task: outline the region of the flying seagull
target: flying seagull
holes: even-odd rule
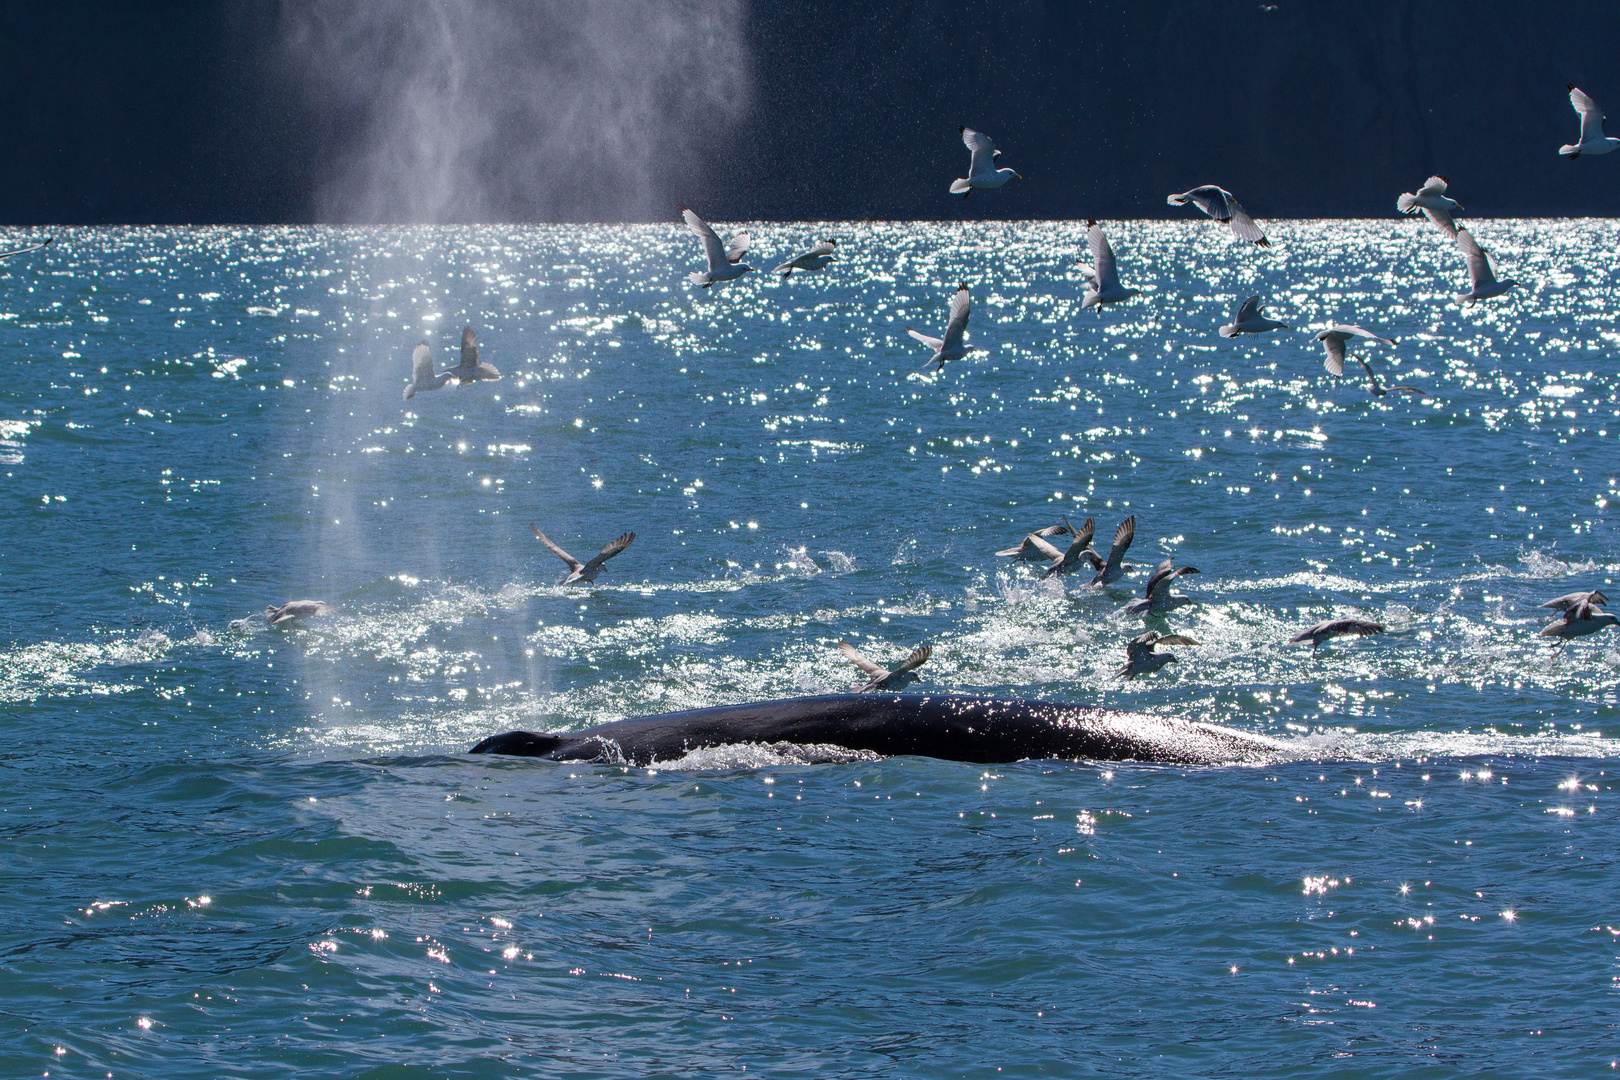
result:
[[[1269,247],[1270,243],[1260,228],[1229,191],[1215,185],[1202,185],[1183,193],[1169,195],[1167,201],[1168,205],[1178,206],[1192,203],[1214,220],[1228,223],[1233,233],[1239,238],[1263,247]]]
[[[437,391],[454,378],[454,371],[446,371],[436,375],[430,344],[425,340],[413,349],[412,358],[412,382],[404,389],[404,399],[409,400],[419,392]]]
[[[1410,215],[1421,211],[1432,223],[1449,237],[1454,237],[1458,231],[1452,216],[1452,211],[1465,209],[1460,203],[1445,195],[1450,180],[1444,176],[1431,176],[1415,193],[1402,193],[1397,200],[1397,210]]]
[[[1486,253],[1465,228],[1456,233],[1456,244],[1466,259],[1471,279],[1470,291],[1458,294],[1459,302],[1466,300],[1471,307],[1476,301],[1501,295],[1521,284],[1514,280],[1497,281]]]
[[[796,269],[808,272],[824,269],[834,258],[837,240],[826,239],[775,267],[771,272],[780,274],[786,279]]]
[[[970,297],[968,286],[960,283],[951,300],[944,339],[930,337],[908,326],[906,333],[936,352],[923,366],[937,362],[941,371],[946,361],[962,359],[974,350],[964,344],[963,338],[970,314]]]
[[[1317,648],[1322,642],[1339,636],[1352,635],[1363,636],[1383,632],[1386,627],[1375,622],[1350,618],[1322,621],[1290,638],[1288,644],[1311,644],[1314,654]]]
[[[1101,228],[1094,219],[1088,219],[1088,230],[1087,237],[1092,260],[1092,267],[1083,267],[1082,272],[1088,277],[1087,288],[1082,300],[1081,310],[1096,306],[1101,312],[1101,305],[1121,302],[1139,294],[1141,290],[1124,288],[1119,281],[1115,254]]]
[[[855,693],[864,693],[876,690],[886,690],[897,691],[917,679],[916,669],[921,667],[931,656],[931,646],[922,646],[910,653],[903,662],[891,671],[883,668],[873,662],[847,641],[841,639],[838,643],[838,650],[871,679]]]
[[[964,199],[976,188],[998,188],[1014,178],[1022,179],[1021,175],[1010,168],[996,168],[995,160],[1001,154],[989,136],[963,126],[959,129],[964,143],[971,153],[968,177],[954,180],[950,186],[950,193],[963,195]]]
[[[1561,146],[1558,152],[1574,160],[1583,154],[1592,155],[1606,154],[1620,147],[1620,138],[1605,137],[1603,131],[1604,116],[1597,104],[1591,97],[1571,83],[1567,85],[1571,104],[1580,117],[1580,133],[1578,143]]]
[[[335,613],[340,609],[322,602],[310,600],[299,600],[289,602],[278,607],[267,605],[265,609],[265,615],[268,626],[274,627],[286,622],[297,622],[307,618]]]
[[[1620,616],[1599,611],[1600,605],[1606,602],[1601,593],[1593,592],[1588,598],[1567,608],[1563,617],[1540,630],[1540,636],[1559,639],[1556,649],[1561,650],[1574,638],[1589,635],[1610,626],[1620,626]],[[1559,597],[1560,602],[1570,597]]]
[[[702,241],[708,267],[707,271],[690,273],[687,280],[704,288],[736,279],[755,269],[740,262],[751,242],[751,235],[746,231],[734,235],[729,249],[724,248],[714,229],[697,214],[683,204],[680,208],[686,227]]]
[[[0,253],[0,260],[14,256],[40,250],[48,246],[54,241],[55,237],[52,236],[39,243],[21,247],[6,251]]]
[[[1133,515],[1120,523],[1115,532],[1110,551],[1103,566],[1095,575],[1090,584],[1094,585],[1105,586],[1121,579],[1128,568],[1122,562],[1123,557],[1133,541],[1136,523]]]
[[[1036,561],[1043,558],[1048,559],[1054,557],[1047,552],[1058,550],[1048,543],[1038,546],[1032,542],[1032,538],[1043,541],[1055,536],[1067,535],[1069,531],[1068,526],[1061,523],[1027,534],[1017,547],[996,551],[996,556],[1009,557],[1025,561]]]
[[[1038,539],[1034,541],[1052,560],[1041,576],[1041,580],[1057,575],[1067,575],[1078,569],[1082,562],[1089,562],[1095,570],[1100,571],[1104,565],[1101,556],[1091,548],[1091,541],[1095,531],[1095,518],[1088,518],[1079,530],[1075,530],[1065,517],[1065,524],[1073,535],[1073,539],[1066,550],[1060,551],[1054,546]]]
[[[1130,617],[1144,617],[1161,616],[1177,608],[1196,603],[1192,598],[1171,592],[1171,585],[1177,576],[1201,573],[1196,567],[1175,568],[1171,559],[1167,558],[1157,566],[1147,581],[1142,598],[1130,602],[1124,609],[1124,614]]]
[[[1266,317],[1262,313],[1261,298],[1257,295],[1249,298],[1239,307],[1233,323],[1219,328],[1218,332],[1221,337],[1230,339],[1244,333],[1264,333],[1278,328],[1291,329],[1288,325]]]
[[[1317,333],[1314,338],[1323,344],[1325,351],[1324,366],[1329,373],[1338,377],[1343,377],[1346,357],[1346,343],[1353,337],[1358,336],[1393,346],[1397,343],[1396,339],[1382,337],[1357,325],[1337,324]]]
[[[1115,673],[1114,678],[1133,678],[1139,675],[1155,672],[1167,664],[1179,662],[1174,654],[1155,652],[1155,645],[1199,645],[1195,639],[1181,635],[1161,635],[1156,631],[1149,631],[1127,642],[1127,663]]]
[[[600,572],[604,572],[606,562],[626,549],[636,537],[634,532],[625,533],[607,545],[587,562],[581,563],[555,544],[535,526],[531,525],[536,537],[568,565],[570,572],[558,581],[559,586],[593,582]]]
[[[1376,397],[1383,397],[1390,393],[1406,392],[1421,397],[1427,396],[1426,392],[1418,388],[1405,385],[1385,386],[1364,359],[1356,358],[1358,362],[1366,373],[1369,381],[1368,392]]]

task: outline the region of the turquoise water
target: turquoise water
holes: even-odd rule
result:
[[[1275,251],[1245,249],[1218,226],[1183,222],[1111,224],[1132,304],[1082,314],[1078,223],[760,225],[763,265],[822,234],[841,241],[829,272],[689,290],[698,245],[679,227],[67,230],[49,251],[0,265],[0,488],[7,510],[0,533],[0,838],[8,871],[0,898],[0,1072],[52,1076],[650,1076],[1593,1075],[1620,1057],[1613,1015],[1620,916],[1612,778],[1620,637],[1607,630],[1549,658],[1538,601],[1615,579],[1620,410],[1612,224],[1593,221],[1480,221],[1476,235],[1522,290],[1465,310],[1462,259],[1432,228],[1402,221],[1268,223]],[[1284,738],[1291,753],[1264,769],[1035,762],[989,767],[911,758],[806,766],[760,747],[706,752],[650,770],[466,757],[473,741],[509,728],[568,729],[647,712],[855,688],[862,678],[832,647],[842,637],[885,662],[932,643],[921,689],[1050,698],[1174,713]],[[1063,515],[1097,518],[1100,541],[1135,513],[1134,564],[1195,564],[1170,627],[1201,642],[1155,676],[1118,684],[1131,592],[1044,581],[992,554]],[[1214,331],[1254,291],[1294,328],[1358,321],[1401,339],[1363,352],[1388,379],[1433,391],[1379,398],[1329,376],[1303,328],[1226,343]],[[412,345],[428,334],[446,367],[466,323],[503,379],[402,401]],[[929,376],[906,324],[937,333],[957,282],[973,289],[972,357]],[[628,529],[638,538],[591,589],[562,591],[531,523],[581,558]],[[1385,621],[1388,633],[1307,650],[1282,644],[1313,621],[1349,614]],[[294,629],[264,630],[263,605],[307,596],[343,609]]]

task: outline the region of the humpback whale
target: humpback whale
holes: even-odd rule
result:
[[[639,766],[678,760],[691,751],[737,744],[831,745],[888,756],[911,755],[986,764],[1049,758],[1201,764],[1264,762],[1286,751],[1276,740],[1223,727],[1157,715],[1050,702],[944,695],[866,693],[816,696],[708,708],[616,721],[572,733],[507,732],[484,739],[469,752],[537,757],[559,761],[622,762]]]

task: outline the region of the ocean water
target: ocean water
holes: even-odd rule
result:
[[[679,226],[64,230],[51,250],[0,265],[0,594],[1,1073],[58,1077],[503,1076],[1536,1076],[1609,1074],[1620,1054],[1620,803],[1612,798],[1620,635],[1610,630],[1550,655],[1540,600],[1616,579],[1620,388],[1614,224],[1602,221],[1478,221],[1475,233],[1520,290],[1464,309],[1462,260],[1433,228],[1411,221],[1269,222],[1273,251],[1237,245],[1223,227],[1194,220],[1108,224],[1134,302],[1080,312],[1080,223],[755,225],[764,266],[822,235],[841,242],[828,272],[690,289],[698,245]],[[808,765],[755,746],[703,752],[650,770],[466,756],[479,737],[516,727],[550,731],[673,709],[853,689],[862,678],[833,648],[843,637],[884,663],[931,643],[920,689],[1046,698],[1170,713],[1281,737],[1290,751],[1263,768],[1026,761],[992,768],[919,758]],[[1108,592],[1037,576],[992,554],[1063,515],[1096,518],[1099,544],[1134,513],[1136,573]],[[1156,676],[1117,683],[1132,588],[1163,557],[1199,567],[1168,626],[1200,641]],[[1362,351],[1387,379],[1430,392],[1379,398],[1325,373],[1311,330],[1342,320],[1400,338]],[[503,379],[402,400],[412,346],[427,335],[445,367],[467,323]],[[957,283],[973,289],[972,357],[932,374],[906,325],[938,333]],[[637,539],[592,588],[563,590],[531,524],[582,558],[628,529]],[[1301,627],[1341,614],[1380,619],[1388,633],[1305,650],[1284,644]],[[1293,329],[1228,343],[1214,332],[1252,292]],[[265,604],[321,598],[342,611],[291,629],[264,629]]]

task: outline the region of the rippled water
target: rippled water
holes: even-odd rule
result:
[[[12,375],[0,389],[0,683],[4,941],[0,1065],[9,1076],[363,1075],[792,1076],[1592,1074],[1620,1057],[1612,1016],[1620,919],[1610,795],[1620,636],[1608,630],[1549,660],[1538,601],[1615,578],[1620,416],[1612,223],[1482,220],[1476,234],[1520,291],[1464,310],[1462,261],[1431,227],[1379,221],[1270,223],[1274,251],[1247,250],[1203,222],[1111,224],[1132,304],[1081,313],[1078,224],[757,226],[764,266],[813,236],[837,236],[841,257],[827,273],[689,290],[697,244],[678,227],[70,230],[46,253],[0,264],[0,340]],[[1210,720],[1289,739],[1295,754],[1264,770],[1027,762],[991,768],[911,758],[799,767],[756,747],[706,753],[650,771],[466,757],[460,751],[495,730],[567,728],[677,708],[854,688],[861,677],[832,647],[843,636],[884,662],[932,643],[922,688],[1112,704]],[[1135,573],[1167,556],[1199,567],[1169,625],[1201,642],[1156,676],[1118,684],[1130,592],[1048,582],[991,554],[1062,515],[1097,518],[1099,541],[1136,514]],[[1388,379],[1432,391],[1421,401],[1331,379],[1302,328],[1226,343],[1214,331],[1254,291],[1294,328],[1358,321],[1401,339],[1363,352]],[[503,380],[401,400],[413,344],[428,333],[446,367],[467,322]],[[956,283],[973,288],[972,357],[931,376],[905,325],[938,332]],[[531,523],[582,558],[627,529],[638,538],[591,590],[563,592]],[[1341,614],[1381,619],[1389,633],[1308,650],[1282,644],[1306,624]],[[309,596],[344,610],[293,630],[263,630],[262,606]]]

